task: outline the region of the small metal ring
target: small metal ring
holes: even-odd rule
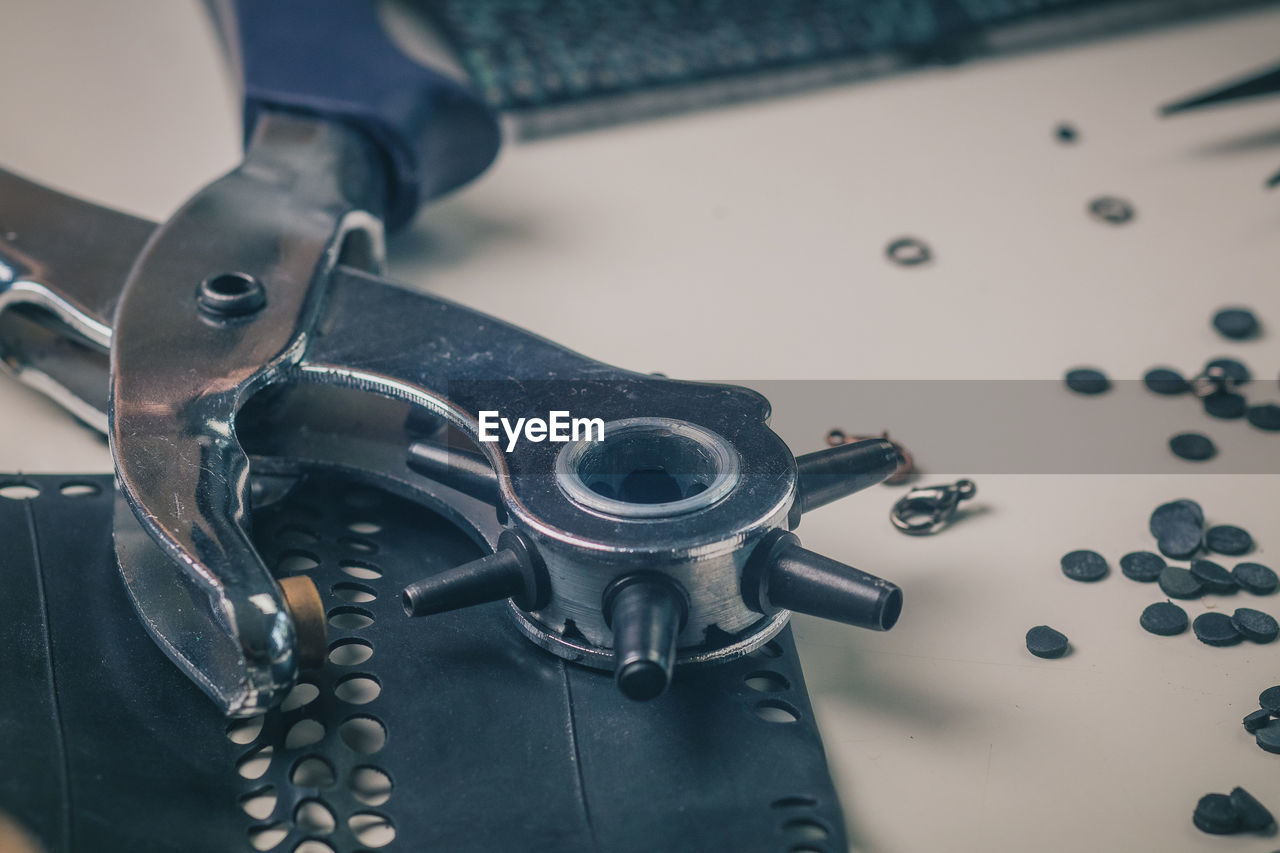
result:
[[[565,446],[557,456],[555,467],[557,485],[569,498],[583,507],[616,517],[638,519],[675,516],[707,508],[723,498],[738,484],[741,461],[736,450],[723,437],[695,424],[670,418],[653,417],[624,419],[605,424],[603,441],[579,441]],[[644,503],[610,497],[592,486],[583,476],[583,471],[596,458],[629,440],[683,442],[708,464],[708,482],[700,483],[702,490],[671,501]],[[664,459],[655,458],[653,467],[660,467]]]
[[[932,260],[932,251],[926,243],[914,237],[901,237],[888,244],[885,251],[888,258],[895,263],[901,266],[914,266],[923,264]]]

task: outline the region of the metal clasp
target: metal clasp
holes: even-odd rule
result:
[[[976,493],[976,485],[968,479],[962,479],[953,484],[914,488],[895,503],[890,513],[891,522],[900,531],[909,535],[931,535],[941,530],[949,524],[960,502],[972,498]]]

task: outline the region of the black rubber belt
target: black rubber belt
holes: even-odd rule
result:
[[[325,475],[312,475],[283,500],[255,514],[255,536],[268,563],[315,579],[331,617],[346,628],[331,627],[332,660],[309,677],[319,694],[305,705],[268,714],[256,739],[233,743],[226,723],[154,646],[141,627],[120,585],[110,548],[111,477],[22,477],[42,493],[31,500],[0,500],[1,637],[8,652],[0,664],[0,805],[53,853],[65,851],[177,851],[292,850],[308,838],[336,850],[539,851],[839,851],[847,848],[843,825],[789,629],[758,653],[722,666],[678,674],[670,693],[648,704],[621,698],[607,675],[566,664],[525,642],[498,604],[415,621],[404,617],[397,598],[404,581],[476,557],[477,546],[440,517],[409,502]],[[270,763],[257,779],[241,778],[237,764],[270,746]],[[266,793],[277,799],[271,812],[255,819],[241,809],[242,798]],[[357,685],[381,691],[362,705],[347,700]],[[71,482],[94,486],[97,494],[63,494],[60,487]],[[369,787],[368,780],[389,779],[390,791]]]

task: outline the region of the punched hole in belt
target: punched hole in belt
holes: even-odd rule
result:
[[[274,752],[274,747],[268,745],[253,750],[241,757],[237,763],[237,771],[242,778],[253,780],[260,778],[265,774],[270,765]]]
[[[364,554],[375,554],[379,549],[377,544],[371,541],[358,537],[343,537],[338,540],[340,545],[352,551]]]
[[[362,765],[354,768],[349,775],[347,784],[354,798],[361,803],[368,806],[377,806],[383,804],[390,798],[393,787],[393,783],[389,775],[379,768],[368,765]]]
[[[381,684],[375,676],[365,673],[360,673],[343,677],[335,686],[334,693],[339,700],[351,704],[366,704],[376,699],[381,692]]]
[[[98,485],[91,483],[79,481],[69,481],[62,484],[59,489],[59,493],[65,497],[90,497],[95,496],[101,493],[101,489]]]
[[[342,630],[358,630],[366,628],[373,624],[374,618],[371,612],[362,608],[348,605],[332,608],[328,613],[330,626]]]
[[[343,722],[339,728],[339,735],[343,742],[353,751],[362,754],[372,754],[382,749],[386,741],[386,730],[381,721],[370,715],[356,715],[349,718]]]
[[[0,486],[0,497],[12,500],[30,500],[40,496],[40,490],[36,487],[30,484],[23,482],[15,482]]]
[[[289,780],[295,787],[304,788],[326,788],[336,784],[336,776],[332,766],[327,760],[316,755],[308,755],[298,760],[292,769]]]
[[[276,569],[280,572],[286,574],[293,574],[310,571],[320,565],[320,558],[311,552],[299,549],[291,549],[282,553],[277,560]]]
[[[239,801],[242,810],[251,818],[257,820],[265,820],[273,813],[278,802],[278,797],[275,787],[270,784],[242,796]]]
[[[270,824],[251,827],[248,831],[249,842],[254,849],[260,851],[270,850],[280,844],[288,834],[288,825],[282,821]]]
[[[779,699],[766,699],[757,703],[754,707],[754,712],[761,720],[772,723],[785,724],[793,724],[801,720],[801,712],[789,703]]]
[[[280,710],[286,712],[302,707],[314,701],[319,695],[319,688],[315,685],[308,682],[299,682],[290,691],[281,703]]]
[[[334,584],[331,588],[331,593],[336,597],[344,601],[354,604],[368,603],[376,599],[376,592],[372,587],[351,581],[345,581]]]
[[[358,812],[349,818],[348,825],[358,842],[366,847],[375,848],[385,846],[395,839],[396,833],[394,826],[387,816],[374,812]]]
[[[830,837],[830,831],[825,825],[811,818],[797,818],[786,821],[783,825],[783,830],[792,840],[805,842],[824,841]]]
[[[295,807],[293,817],[295,827],[300,831],[307,834],[318,834],[327,835],[332,833],[336,827],[337,822],[333,812],[326,804],[317,799],[305,799]]]
[[[290,853],[337,853],[330,844],[318,839],[306,839],[293,849]]]
[[[767,670],[760,670],[748,674],[743,679],[746,686],[753,690],[764,693],[784,691],[790,689],[790,683],[785,677],[778,673]]]
[[[375,580],[382,577],[382,571],[376,564],[361,560],[344,559],[339,561],[339,568],[346,574],[352,577],[363,580]]]
[[[285,737],[284,748],[288,750],[296,750],[319,742],[325,738],[325,727],[319,721],[312,719],[303,719],[294,724],[289,730]]]
[[[232,721],[227,727],[226,733],[229,740],[234,743],[242,745],[249,744],[258,738],[263,726],[263,717],[260,715],[250,718]]]
[[[345,638],[332,643],[328,661],[339,666],[352,666],[366,662],[372,657],[373,651],[372,643],[360,638]]]

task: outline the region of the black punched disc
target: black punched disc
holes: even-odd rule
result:
[[[1202,399],[1205,412],[1213,417],[1221,419],[1237,419],[1243,417],[1247,410],[1247,401],[1243,395],[1228,391],[1217,391]]]
[[[1039,658],[1054,659],[1062,657],[1067,651],[1069,646],[1068,638],[1060,632],[1048,626],[1043,625],[1034,627],[1027,632],[1025,640],[1028,651]]]
[[[1102,371],[1092,368],[1076,368],[1066,372],[1065,381],[1068,388],[1076,393],[1088,395],[1095,395],[1107,391],[1110,387],[1109,378]]]
[[[1246,731],[1250,733],[1255,733],[1260,729],[1266,725],[1272,720],[1272,716],[1270,712],[1264,709],[1259,709],[1248,714],[1243,718],[1242,722]]]
[[[1160,555],[1147,551],[1130,552],[1123,556],[1119,562],[1122,573],[1132,580],[1140,582],[1155,582],[1167,564]]]
[[[1215,525],[1206,531],[1204,539],[1205,546],[1210,550],[1220,554],[1236,556],[1247,553],[1253,546],[1253,541],[1249,533],[1241,528],[1230,525]]]
[[[1203,591],[1202,586],[1198,579],[1186,569],[1178,567],[1169,566],[1162,571],[1158,579],[1158,583],[1162,591],[1171,598],[1184,599],[1192,599],[1199,598]]]
[[[1145,608],[1140,618],[1140,626],[1150,633],[1160,636],[1174,636],[1185,632],[1189,624],[1187,613],[1180,607],[1168,601],[1155,603]]]
[[[1196,827],[1207,833],[1224,835],[1238,832],[1241,827],[1241,820],[1235,809],[1229,796],[1218,793],[1204,795],[1199,801],[1193,815],[1193,821]]]
[[[1280,579],[1273,570],[1262,564],[1251,562],[1236,564],[1231,573],[1240,587],[1256,595],[1267,595],[1273,593],[1280,584]]]
[[[1157,540],[1157,547],[1161,554],[1172,559],[1188,559],[1200,549],[1201,542],[1199,534],[1188,530],[1185,530],[1178,534]]]
[[[1064,555],[1060,562],[1063,573],[1070,579],[1083,582],[1092,582],[1100,580],[1108,574],[1109,568],[1105,558],[1096,552],[1089,550],[1077,550]]]
[[[1171,368],[1163,367],[1157,367],[1149,370],[1144,374],[1143,381],[1146,387],[1152,392],[1163,395],[1178,395],[1187,392],[1190,388],[1190,384],[1181,373]]]
[[[1157,540],[1176,528],[1193,526],[1198,530],[1203,526],[1204,518],[1203,510],[1197,502],[1189,499],[1179,499],[1162,504],[1155,509],[1149,519],[1149,531]]]
[[[1270,811],[1248,792],[1239,786],[1231,791],[1230,798],[1235,811],[1239,817],[1241,825],[1245,830],[1257,832],[1264,831],[1272,827],[1275,821]]]
[[[1231,617],[1233,623],[1238,632],[1247,639],[1257,643],[1270,643],[1280,636],[1280,623],[1269,614],[1252,608],[1238,608]]]
[[[1169,448],[1176,456],[1189,461],[1206,461],[1216,456],[1216,447],[1210,438],[1202,434],[1189,432],[1175,435],[1169,439]]]
[[[1192,624],[1193,631],[1198,639],[1205,644],[1217,647],[1231,646],[1240,643],[1243,638],[1240,632],[1236,628],[1230,617],[1218,612],[1208,612],[1196,617]]]
[[[1249,407],[1246,413],[1246,418],[1250,424],[1257,428],[1268,431],[1280,431],[1280,405],[1273,403],[1267,403]]]
[[[1274,715],[1280,715],[1280,684],[1266,689],[1259,695],[1259,704],[1261,708]]]
[[[1255,740],[1258,746],[1269,753],[1280,754],[1280,720],[1273,720],[1255,732]]]
[[[1234,384],[1244,384],[1250,381],[1252,375],[1246,365],[1235,359],[1223,357],[1211,360],[1205,364],[1205,371],[1220,369],[1225,377]]]
[[[1220,565],[1208,560],[1197,559],[1190,562],[1190,572],[1201,584],[1205,591],[1212,594],[1223,595],[1234,593],[1238,588],[1235,580],[1229,571]]]
[[[1259,323],[1253,312],[1245,308],[1225,308],[1217,312],[1212,319],[1212,324],[1217,331],[1225,337],[1238,340],[1248,338],[1256,334],[1259,328]]]
[[[1154,510],[1149,520],[1149,531],[1156,537],[1160,553],[1173,559],[1186,559],[1200,549],[1204,516],[1201,508],[1196,502],[1185,499],[1164,503]]]

